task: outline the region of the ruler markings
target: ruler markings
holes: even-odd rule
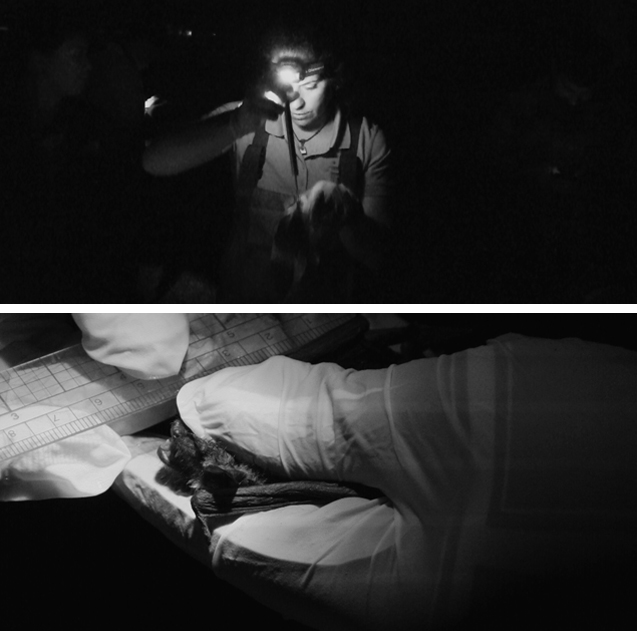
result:
[[[313,340],[348,320],[352,316],[323,314],[313,315],[284,314],[276,317],[256,314],[206,314],[191,320],[191,341],[180,375],[156,380],[133,379],[116,368],[95,362],[87,356],[79,345],[50,355],[25,365],[4,371],[0,375],[0,460],[11,458],[33,449],[100,425],[118,420],[145,409],[173,400],[181,387],[189,381],[206,376],[227,366],[243,366],[259,363],[272,356],[288,352]],[[40,401],[33,400],[40,394],[46,395]]]
[[[40,437],[41,436],[35,435],[32,439],[36,446],[36,448],[44,445],[45,444]]]

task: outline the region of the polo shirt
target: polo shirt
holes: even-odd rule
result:
[[[275,282],[271,265],[271,250],[278,225],[286,210],[294,203],[297,193],[291,166],[284,115],[282,113],[275,121],[266,121],[265,130],[269,137],[261,176],[252,195],[247,221],[229,248],[223,276],[230,292],[237,293],[232,301],[279,302],[277,291],[271,287]],[[302,194],[321,181],[338,182],[340,153],[351,147],[352,137],[350,126],[341,110],[337,109],[334,118],[305,143],[306,155],[302,157],[299,143],[295,144],[298,168],[298,193]],[[366,200],[375,200],[374,207],[389,206],[384,200],[390,195],[390,151],[383,133],[379,127],[362,117],[356,154],[359,162],[358,177],[352,193],[366,207]],[[236,191],[240,194],[239,176],[245,152],[253,142],[256,134],[252,132],[236,139],[225,151],[230,154]],[[214,111],[209,117],[231,111],[240,106],[241,102],[232,102]]]
[[[298,182],[299,192],[303,193],[322,180],[334,182],[338,181],[340,151],[351,148],[351,131],[348,123],[339,143],[339,131],[343,122],[343,113],[338,108],[335,117],[315,136],[306,142],[305,147],[307,155],[301,156],[299,143],[295,141],[299,175]],[[363,116],[357,150],[357,156],[361,162],[363,176],[362,189],[359,193],[361,201],[366,197],[383,197],[390,194],[390,182],[389,165],[391,153],[384,134],[379,127]],[[294,198],[296,192],[290,163],[286,129],[283,114],[275,121],[266,121],[265,129],[270,136],[268,141],[266,159],[263,169],[263,174],[257,185],[259,188]],[[237,139],[230,148],[233,156],[232,166],[236,184],[245,151],[252,144],[255,134],[250,133]],[[211,117],[239,107],[242,102],[231,102],[212,112]]]

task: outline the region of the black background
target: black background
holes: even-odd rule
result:
[[[102,28],[118,32],[132,27],[152,34],[163,46],[162,58],[145,77],[148,94],[159,94],[169,102],[163,113],[169,123],[193,119],[221,104],[243,96],[257,37],[274,21],[291,14],[328,25],[343,46],[352,99],[360,109],[383,127],[392,145],[398,185],[392,209],[398,224],[396,248],[384,293],[379,291],[378,302],[415,303],[523,303],[634,302],[633,242],[635,234],[634,213],[628,209],[633,189],[619,191],[602,179],[591,197],[589,213],[577,213],[582,198],[564,201],[549,196],[545,218],[516,208],[520,199],[509,195],[511,183],[504,177],[488,178],[481,153],[498,110],[508,95],[548,74],[555,51],[569,42],[583,41],[590,34],[611,48],[619,42],[631,49],[626,74],[618,83],[623,101],[634,110],[634,6],[629,2],[522,0],[518,2],[441,0],[379,2],[323,0],[254,2],[201,0],[89,0],[84,3]],[[135,246],[168,251],[181,266],[201,257],[219,235],[209,210],[223,205],[225,173],[214,165],[160,184],[154,200],[168,193],[172,203],[161,218],[147,210],[153,222],[165,224],[163,229],[143,231]]]

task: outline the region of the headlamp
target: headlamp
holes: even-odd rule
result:
[[[291,91],[292,86],[299,83],[309,76],[318,75],[324,72],[325,66],[324,62],[314,62],[304,63],[296,57],[283,57],[271,64],[272,77],[286,93],[283,99],[273,91],[266,92],[265,97],[273,101],[282,103],[284,107],[284,117],[288,140],[294,137],[291,114],[290,101],[298,98],[298,93]],[[298,201],[298,168],[295,143],[289,140],[288,144],[291,170],[295,181],[296,197]]]
[[[279,82],[285,85],[291,85],[299,82],[303,80],[308,76],[319,74],[324,71],[324,63],[318,62],[303,63],[295,58],[281,58],[278,62],[273,64],[276,76]]]

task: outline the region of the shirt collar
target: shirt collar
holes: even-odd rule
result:
[[[342,121],[342,114],[340,108],[338,108],[332,121],[327,124],[319,133],[306,144],[307,156],[327,154],[338,143]],[[286,138],[284,119],[284,114],[281,114],[278,119],[266,121],[265,132],[280,138]],[[349,126],[347,126],[343,135],[342,140],[339,144],[341,149],[345,149],[349,148],[351,142],[351,138]]]

